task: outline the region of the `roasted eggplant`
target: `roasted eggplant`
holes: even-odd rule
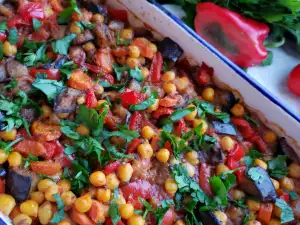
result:
[[[0,131],[2,131],[6,130],[7,126],[7,122],[5,120],[5,115],[1,110],[0,113]]]
[[[182,48],[179,45],[169,38],[166,38],[164,39],[158,43],[158,48],[162,55],[165,59],[169,59],[170,61],[174,63],[182,56],[183,52]]]
[[[81,94],[82,96],[83,92],[72,88],[67,88],[58,96],[56,98],[54,102],[54,111],[57,113],[70,113],[75,111],[77,103],[77,99]]]
[[[60,69],[63,65],[66,61],[67,63],[68,57],[66,56],[60,56],[56,61],[55,59],[54,66],[55,69]]]
[[[5,178],[7,174],[6,169],[1,166],[0,169],[0,179]]]
[[[199,151],[199,157],[202,162],[208,163],[212,165],[216,165],[224,161],[225,156],[221,148],[215,145],[211,148],[212,149]]]
[[[235,136],[237,135],[237,133],[233,124],[231,123],[224,123],[220,121],[212,121],[212,125],[215,130],[218,134],[230,135]]]
[[[294,149],[290,147],[286,140],[287,139],[283,137],[279,139],[278,144],[278,151],[283,153],[286,154],[287,157],[291,160],[299,164],[300,162],[300,158],[297,154]]]
[[[200,220],[203,224],[208,225],[222,225],[222,222],[216,217],[212,211],[200,211],[196,213],[196,216],[199,222]]]

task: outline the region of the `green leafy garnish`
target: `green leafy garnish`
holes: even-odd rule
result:
[[[246,214],[242,222],[242,225],[247,225],[251,219],[250,215],[248,214]]]
[[[6,153],[7,154],[8,154],[13,150],[12,147],[14,145],[19,142],[23,140],[23,138],[19,138],[9,143],[2,141],[0,141],[0,148],[4,150]]]
[[[169,119],[172,121],[177,121],[181,119],[195,110],[195,107],[190,107],[188,108],[182,109],[178,109],[173,112],[170,116]]]
[[[281,213],[280,218],[282,224],[289,222],[294,220],[294,216],[292,208],[283,200],[281,199],[276,199],[276,203],[275,201],[276,206],[280,208],[281,209]]]
[[[253,166],[252,165],[253,163],[255,159],[256,159],[260,158],[264,156],[265,155],[255,150],[252,150],[248,152],[244,158],[244,162],[247,167]]]
[[[116,39],[116,44],[119,45],[123,45],[127,46],[131,44],[131,41],[129,40],[124,40],[120,38],[120,34],[118,31]]]
[[[38,161],[38,157],[35,156],[31,154],[29,154],[27,158],[24,159],[25,164],[24,162],[24,168],[27,169],[30,165],[31,162],[35,162]]]
[[[81,12],[76,3],[76,0],[72,0],[70,1],[71,5],[70,7],[64,9],[59,15],[58,22],[61,24],[66,24],[70,22],[70,19],[73,12],[75,12],[80,15],[81,15]]]
[[[260,183],[264,180],[264,176],[262,175],[261,174],[259,170],[259,168],[255,167],[251,168],[250,168],[247,173],[248,175],[252,180],[257,182]]]
[[[7,23],[8,22],[0,22],[0,32],[4,32],[8,30]]]
[[[8,41],[13,45],[17,43],[18,41],[18,30],[14,27],[9,30]]]
[[[104,131],[102,132],[102,136],[104,139],[108,139],[110,137],[116,136],[125,139],[126,142],[129,142],[133,140],[134,139],[138,138],[140,136],[138,131],[133,130],[129,130],[127,125],[121,125],[123,126],[118,126],[119,130],[120,131],[114,131],[110,132],[108,131]]]
[[[268,57],[264,60],[262,61],[261,65],[264,66],[268,66],[272,64],[273,60],[273,52],[272,51],[268,51]]]
[[[60,122],[61,128],[61,132],[67,136],[68,137],[72,139],[76,140],[80,139],[80,134],[76,132],[76,128],[80,125],[74,122],[72,122],[68,120],[61,120]]]
[[[63,219],[65,215],[64,210],[65,206],[62,199],[58,193],[57,193],[52,196],[55,198],[58,210],[58,212],[54,214],[50,222],[51,223],[57,224]]]
[[[132,155],[130,155],[117,151],[118,150],[114,147],[116,146],[111,145],[109,140],[105,140],[104,143],[104,145],[110,155],[110,158],[114,160],[122,159],[127,158],[132,159],[135,157]]]
[[[139,197],[140,198],[138,198],[141,204],[145,207],[145,211],[141,213],[141,215],[142,213],[144,220],[149,212],[153,212],[155,211],[153,207],[152,207],[150,203],[149,203],[145,200],[144,199]]]
[[[89,162],[85,159],[78,157],[76,159],[72,161],[73,175],[69,177],[67,177],[71,182],[71,189],[74,193],[79,194],[80,194],[83,188],[85,188],[89,187],[90,182],[89,179],[90,167]]]
[[[49,101],[53,101],[55,97],[59,95],[66,87],[64,86],[63,82],[54,80],[44,79],[36,79],[32,84],[32,86],[43,92],[47,97]]]
[[[17,83],[18,84],[16,79],[14,78],[9,82],[10,83],[6,85],[2,88],[5,89],[13,89],[17,87]]]
[[[288,191],[284,190],[284,192],[289,194],[290,199],[293,201],[298,199],[297,192],[293,191]]]
[[[69,62],[64,63],[60,69],[59,68],[60,73],[64,75],[64,80],[68,80],[70,78],[71,74],[78,66],[76,64],[75,65],[73,61],[69,61]]]
[[[129,111],[138,111],[145,110],[154,104],[158,98],[158,93],[155,91],[153,91],[148,99],[140,103],[134,105],[130,105],[129,109],[131,110]]]
[[[52,41],[52,48],[54,52],[59,54],[66,55],[68,54],[68,50],[70,46],[72,41],[76,36],[76,34],[71,34],[61,39],[57,40],[56,39],[53,43]]]
[[[0,60],[2,60],[4,56],[4,53],[3,44],[4,43],[0,42]]]
[[[276,158],[272,159],[267,162],[268,166],[268,169],[269,173],[271,176],[279,179],[282,178],[288,174],[289,170],[286,163],[287,157],[284,155],[278,155]]]
[[[118,225],[117,224],[121,219],[119,212],[118,205],[116,202],[118,199],[118,189],[114,189],[114,198],[111,203],[110,205],[109,212],[109,216],[110,216],[112,221],[114,225]]]
[[[38,19],[34,18],[33,17],[32,22],[34,30],[34,31],[38,31],[41,26],[41,23]]]

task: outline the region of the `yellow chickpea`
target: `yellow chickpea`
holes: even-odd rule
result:
[[[3,52],[6,57],[10,57],[15,56],[17,52],[17,48],[16,45],[9,44],[11,43],[9,41],[5,41],[3,45]]]
[[[16,152],[11,152],[8,157],[8,162],[10,167],[17,167],[21,165],[22,161],[22,157],[20,153]]]
[[[186,223],[182,220],[177,220],[174,225],[186,225]]]
[[[119,207],[119,211],[121,218],[127,220],[132,216],[133,216],[134,212],[134,208],[132,204],[121,204]]]
[[[134,215],[130,217],[127,222],[127,225],[145,225],[145,221],[141,215]]]
[[[60,225],[71,225],[71,223],[70,222],[66,220],[62,220],[62,221],[57,224]]]
[[[140,51],[139,47],[135,46],[129,46],[128,48],[129,52],[129,56],[133,58],[138,58],[140,55]]]
[[[39,207],[38,212],[38,216],[39,220],[42,225],[46,225],[49,224],[50,221],[53,215],[53,209],[52,204],[48,201],[45,202]]]
[[[92,200],[90,196],[91,195],[85,194],[87,195],[84,195],[80,197],[75,200],[75,207],[77,211],[81,213],[85,213],[85,212],[89,211],[92,205]]]
[[[193,121],[197,115],[197,110],[195,106],[196,105],[191,104],[189,105],[185,108],[190,108],[194,107],[194,110],[184,117],[185,120],[189,121]]]
[[[190,151],[185,154],[185,158],[188,162],[194,166],[198,165],[199,164],[198,153],[196,151],[192,150],[193,151]]]
[[[288,175],[293,178],[299,179],[300,177],[300,165],[296,163],[294,163],[294,162],[290,164],[289,167],[289,173]]]
[[[214,99],[214,97],[215,93],[213,88],[205,88],[202,93],[202,96],[204,100],[212,102]]]
[[[106,179],[107,187],[111,190],[113,190],[119,186],[120,182],[117,177],[115,173],[110,173],[112,174],[107,175]]]
[[[104,92],[104,88],[99,84],[95,84],[94,87],[94,91],[96,95],[100,95]]]
[[[30,195],[30,200],[32,200],[38,203],[39,205],[43,203],[45,198],[44,195],[44,193],[37,191],[36,192],[32,192]]]
[[[260,208],[260,202],[254,201],[256,200],[247,199],[246,202],[247,207],[248,205],[249,210],[254,211],[258,211]]]
[[[280,220],[273,218],[269,221],[268,225],[281,225],[281,224]]]
[[[125,40],[132,40],[134,36],[134,33],[132,29],[123,29],[121,32],[120,37]]]
[[[235,144],[234,140],[230,137],[229,136],[225,136],[221,138],[220,141],[221,148],[225,151],[229,151],[233,150]]]
[[[274,186],[275,190],[278,190],[280,187],[280,185],[278,181],[274,179],[271,178],[271,180]]]
[[[254,164],[256,166],[258,166],[264,169],[265,170],[267,170],[267,163],[262,160],[259,159],[255,159]]]
[[[130,163],[128,163],[124,164],[120,165],[120,166],[117,171],[117,174],[121,182],[126,182],[130,181],[131,178],[133,173],[133,169]]]
[[[294,182],[291,178],[285,177],[284,177],[279,180],[281,188],[282,188],[288,191],[293,191],[295,188]]]
[[[163,149],[159,149],[159,150],[156,154],[156,156],[157,160],[163,163],[165,163],[169,160],[170,154],[169,150],[165,148],[161,148]]]
[[[17,132],[17,131],[14,127],[12,130],[7,132],[5,131],[0,132],[0,137],[5,141],[11,141],[15,140]]]
[[[244,116],[245,112],[244,106],[238,103],[234,105],[231,109],[232,114],[236,117],[240,117]]]
[[[145,139],[149,140],[155,136],[155,132],[153,128],[149,126],[146,126],[142,128],[141,133],[142,137]]]
[[[164,83],[163,86],[163,88],[166,94],[172,94],[176,93],[176,86],[172,83]]]
[[[4,215],[8,216],[16,205],[15,199],[10,195],[6,194],[0,194],[0,213],[1,211]]]
[[[49,179],[44,179],[40,181],[39,181],[38,185],[38,189],[40,192],[44,192],[47,191],[48,188],[56,184],[51,180]]]
[[[71,191],[67,191],[63,193],[62,192],[61,197],[63,201],[65,206],[72,206],[74,203],[76,199],[76,198],[75,194]]]
[[[92,43],[94,42],[87,42],[87,43],[83,45],[84,52],[85,51],[87,52],[95,50],[96,48],[94,44]]]
[[[145,80],[150,74],[150,72],[148,68],[146,67],[142,67],[141,70],[143,79]]]
[[[177,79],[177,84],[176,82],[177,89],[179,92],[183,92],[190,84],[189,79],[186,77],[182,77]]]
[[[61,119],[65,119],[71,114],[67,113],[58,113],[57,116]]]
[[[185,163],[183,163],[182,166],[186,168],[188,173],[188,176],[193,177],[195,174],[196,173],[195,168],[194,166],[187,162]]]
[[[201,123],[202,128],[201,126],[201,133],[203,134],[207,131],[208,127],[208,126],[207,122],[203,119],[194,119],[193,122],[193,127],[195,128],[199,126]]]
[[[153,105],[152,105],[147,109],[147,113],[148,111],[149,113],[157,110],[159,106],[159,101],[160,100],[156,99]]]
[[[97,189],[96,193],[96,197],[98,201],[103,202],[108,202],[110,200],[111,196],[111,190],[109,189],[100,188],[98,189]]]
[[[3,164],[7,161],[8,157],[7,153],[2,149],[0,149],[0,164]]]
[[[97,172],[93,172],[90,176],[89,179],[91,184],[96,187],[100,187],[105,185],[106,183],[106,179],[105,174],[101,171],[95,171]]]
[[[240,200],[240,199],[245,197],[245,193],[244,192],[237,189],[234,189],[232,192],[232,196],[234,200]]]
[[[64,192],[72,190],[71,189],[71,185],[70,181],[66,180],[60,180],[57,184],[59,188],[60,192]]]
[[[50,117],[52,113],[52,108],[51,110],[50,106],[46,105],[42,105],[41,110],[42,108],[42,118],[45,118],[43,119],[48,118]]]
[[[32,224],[32,220],[28,215],[24,214],[19,214],[13,219],[12,224],[15,225],[28,225]]]
[[[144,144],[140,144],[138,147],[138,152],[143,159],[147,159],[152,157],[153,153],[153,151],[152,146],[148,143],[142,143]]]
[[[277,138],[276,134],[272,131],[267,131],[263,136],[263,140],[267,143],[273,143],[275,142]]]
[[[139,66],[139,60],[137,58],[129,57],[128,57],[126,61],[126,63],[131,69],[135,69],[134,68]]]
[[[166,192],[170,195],[174,195],[177,191],[178,190],[178,186],[175,180],[171,178],[168,178],[165,182],[165,184],[164,184]]]
[[[155,52],[156,54],[157,50],[158,50],[156,45],[152,43],[150,43],[149,46],[154,54]]]
[[[82,136],[86,136],[90,135],[90,131],[89,128],[82,124],[81,124],[76,128],[76,132],[80,134]]]
[[[58,193],[59,192],[58,187],[55,183],[54,185],[50,186],[45,192],[45,199],[48,201],[52,202],[56,202],[56,200],[53,196],[53,195]]]
[[[219,175],[220,175],[225,172],[229,171],[229,169],[226,165],[222,164],[218,164],[216,167],[216,174]]]
[[[76,34],[80,34],[82,31],[80,27],[75,24],[77,23],[73,22],[72,22],[70,26],[70,32]]]
[[[32,200],[26,200],[25,202],[21,203],[20,207],[20,211],[25,214],[29,216],[37,217],[38,211],[38,209],[39,207],[37,202]]]
[[[161,80],[165,82],[173,81],[175,79],[176,75],[174,71],[168,71],[166,72],[162,75]]]
[[[220,222],[222,225],[226,225],[228,218],[226,214],[224,212],[220,211],[214,211],[213,213]]]
[[[138,57],[139,63],[139,65],[145,65],[146,61],[147,60],[143,57]]]
[[[104,21],[104,16],[100,14],[94,14],[91,20],[92,22],[98,24],[102,24]]]

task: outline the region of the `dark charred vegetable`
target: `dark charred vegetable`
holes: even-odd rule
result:
[[[5,117],[5,114],[4,113],[0,111],[0,131],[4,131],[7,127],[7,123],[8,122],[4,121]]]
[[[283,137],[279,139],[278,144],[278,149],[279,151],[284,153],[285,154],[286,154],[289,159],[298,163],[300,163],[300,158],[292,147],[290,147],[286,140],[287,139]]]
[[[72,88],[68,88],[64,91],[57,97],[56,98],[54,102],[54,111],[57,113],[69,113],[74,112],[76,108],[77,102],[76,102],[78,97],[83,94],[83,92]]]
[[[212,165],[217,165],[219,163],[223,162],[225,156],[221,148],[219,148],[215,146],[214,145],[211,149],[207,150],[203,150],[199,152],[199,156],[201,161]]]
[[[222,110],[225,111],[230,111],[231,108],[238,102],[235,97],[231,91],[222,90],[222,91],[217,90],[215,93],[216,95],[216,104],[222,105]]]
[[[26,200],[30,192],[32,181],[32,177],[30,176],[26,176],[22,174],[16,170],[12,169],[11,168],[8,172],[8,174],[6,182],[6,190],[14,197],[17,202],[21,202]]]
[[[218,121],[212,121],[213,128],[215,129],[217,133],[227,135],[231,135],[235,136],[237,135],[234,125],[231,123],[225,123]]]
[[[266,202],[275,201],[277,197],[276,191],[272,182],[267,172],[262,168],[258,166],[256,167],[250,168],[254,169],[257,174],[256,175],[255,179],[251,178],[249,178],[246,176],[241,180],[240,185],[241,189],[245,191],[248,194],[255,197],[259,198],[262,202]],[[250,169],[248,173],[249,174]]]
[[[3,82],[7,80],[7,73],[5,67],[6,66],[2,63],[1,65],[0,63],[0,82]]]
[[[0,167],[0,178],[5,178],[7,174],[6,169],[2,167]]]
[[[95,14],[101,14],[105,19],[105,23],[107,23],[108,17],[108,12],[107,7],[103,6],[104,5],[97,4],[93,2],[89,1],[85,1],[84,5],[87,10]]]
[[[222,225],[222,224],[217,218],[212,211],[199,211],[198,213],[196,209],[197,214],[196,215],[197,219],[203,223],[203,224],[216,225]]]
[[[179,45],[169,38],[165,38],[158,44],[158,48],[161,53],[163,57],[168,59],[174,63],[182,56],[183,52],[182,48]]]
[[[60,56],[54,63],[54,68],[56,69],[60,69],[64,63],[68,60],[68,57],[66,56]]]

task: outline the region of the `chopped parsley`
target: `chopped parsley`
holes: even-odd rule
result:
[[[90,167],[88,160],[78,157],[76,159],[72,161],[73,174],[72,175],[67,177],[71,182],[71,189],[74,193],[79,194],[80,194],[83,188],[85,188],[89,187],[90,182],[89,179]]]
[[[64,37],[64,38],[57,40],[56,39],[53,43],[52,41],[52,48],[54,52],[62,55],[66,55],[68,54],[68,50],[70,46],[72,41],[77,35],[72,33],[67,36]]]
[[[276,206],[280,208],[281,209],[281,213],[280,218],[282,224],[289,222],[294,220],[294,216],[292,208],[283,200],[281,199],[276,199],[276,203],[275,201]]]
[[[32,84],[32,86],[36,88],[45,94],[50,102],[54,100],[54,98],[60,94],[66,87],[64,86],[63,82],[54,80],[44,79],[36,79]]]
[[[8,30],[7,23],[8,22],[0,22],[0,32],[4,32]]]
[[[54,214],[54,215],[51,220],[50,223],[58,224],[64,217],[65,215],[64,210],[65,206],[62,199],[58,193],[57,193],[52,196],[55,198],[58,210],[58,212]]]
[[[178,109],[173,112],[170,116],[169,119],[174,122],[175,121],[177,121],[181,119],[195,110],[195,107],[191,107],[183,109]]]
[[[15,45],[18,41],[18,30],[14,27],[9,30],[8,41],[13,45]]]
[[[121,39],[120,34],[118,31],[116,39],[116,44],[119,45],[123,45],[127,46],[131,44],[131,41],[129,40],[125,40]]]
[[[41,26],[41,23],[38,19],[34,18],[33,17],[32,22],[34,30],[34,31],[38,31]]]
[[[247,173],[248,175],[252,180],[257,182],[260,183],[264,180],[264,176],[260,173],[259,168],[255,167],[253,167],[249,169]]]
[[[76,3],[76,0],[71,0],[70,3],[71,1],[71,6],[67,8],[64,9],[59,15],[58,22],[61,24],[68,24],[70,21],[71,16],[73,12],[75,12],[80,15],[81,15],[81,12]]]
[[[24,167],[25,169],[29,168],[31,162],[35,162],[38,161],[38,157],[35,156],[31,154],[29,154],[28,157],[23,160],[25,163],[24,162]]]
[[[9,143],[2,141],[0,141],[0,148],[4,150],[6,153],[7,154],[8,154],[13,150],[12,147],[14,145],[19,142],[23,140],[23,138],[19,138]]]
[[[131,104],[129,108],[130,110],[131,111],[138,111],[145,110],[154,104],[158,98],[158,93],[155,91],[153,91],[148,99],[140,103],[132,105]]]
[[[286,163],[287,157],[284,155],[278,155],[276,158],[272,159],[267,162],[268,166],[268,169],[270,176],[274,177],[279,179],[282,178],[288,174],[289,170]]]
[[[163,220],[165,215],[170,208],[170,205],[174,205],[174,204],[173,200],[163,200],[160,208],[159,206],[155,211],[155,216],[156,224],[158,225],[162,225]]]
[[[114,225],[118,225],[117,224],[121,219],[119,212],[118,205],[116,202],[117,202],[119,194],[118,196],[118,189],[116,189],[118,188],[114,189],[114,198],[111,203],[110,205],[109,212],[110,213],[108,213],[111,218],[112,221]]]

